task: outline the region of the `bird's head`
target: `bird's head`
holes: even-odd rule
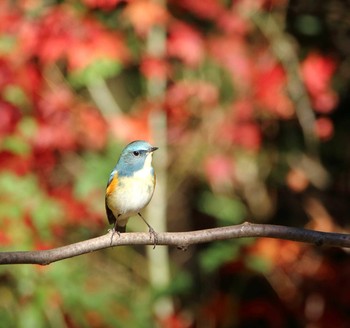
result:
[[[152,156],[154,151],[158,149],[158,148],[151,145],[148,142],[140,140],[132,142],[125,147],[120,156],[119,160],[117,164],[117,168],[120,175],[132,176],[134,172],[138,171],[144,168],[148,168],[152,169]]]

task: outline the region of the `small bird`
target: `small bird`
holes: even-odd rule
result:
[[[141,140],[137,140],[130,143],[124,148],[116,165],[110,175],[106,188],[105,203],[106,211],[109,223],[114,225],[112,231],[112,240],[115,232],[120,233],[125,232],[128,219],[132,216],[138,214],[147,225],[149,229],[150,237],[154,237],[154,246],[157,242],[157,235],[154,230],[143,217],[140,212],[143,208],[147,206],[153,195],[155,187],[156,179],[152,163],[153,152],[159,148],[151,146],[148,142]]]

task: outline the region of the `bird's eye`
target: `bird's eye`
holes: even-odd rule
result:
[[[137,151],[135,151],[133,152],[134,156],[139,156],[140,153]]]

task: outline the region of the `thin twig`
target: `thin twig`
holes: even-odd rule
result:
[[[211,229],[183,232],[172,232],[158,233],[158,246],[162,245],[175,246],[184,250],[191,244],[205,243],[220,240],[248,237],[264,237],[281,239],[309,243],[319,246],[330,246],[350,248],[350,234],[322,232],[298,228],[282,226],[262,224],[253,224],[248,222],[238,225]],[[106,235],[65,246],[48,250],[30,251],[0,252],[0,264],[35,264],[46,265],[61,260],[103,249],[110,247],[111,243],[111,237],[109,232]],[[153,245],[153,241],[148,233],[124,233],[119,236],[115,235],[113,239],[112,246],[138,245]]]
[[[294,103],[297,117],[304,136],[305,143],[308,151],[314,156],[318,157],[319,140],[314,130],[315,118],[315,114],[312,108],[310,100],[300,74],[300,63],[297,54],[297,50],[292,38],[289,34],[285,32],[285,26],[276,19],[276,17],[270,13],[268,15],[245,13],[259,28],[265,36],[269,39],[273,53],[279,59],[285,70],[287,77],[287,88],[290,96]]]
[[[116,100],[113,96],[105,80],[101,78],[97,80],[92,84],[87,85],[87,88],[92,98],[104,116],[108,118],[111,114],[121,114],[123,113],[119,105]]]

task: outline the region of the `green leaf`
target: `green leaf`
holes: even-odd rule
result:
[[[74,192],[76,197],[81,200],[89,198],[90,208],[99,212],[104,211],[104,199],[96,197],[91,198],[91,194],[96,194],[96,190],[102,191],[106,186],[110,173],[117,161],[119,155],[122,150],[122,146],[115,143],[109,143],[107,146],[106,153],[102,154],[94,152],[88,152],[83,155],[84,166],[77,178],[74,188]]]
[[[2,147],[4,150],[8,150],[13,153],[19,155],[26,155],[30,153],[31,149],[29,144],[20,136],[15,135],[11,135],[6,137],[3,139]]]
[[[247,267],[255,271],[259,272],[263,274],[266,274],[270,272],[272,268],[272,263],[271,263],[265,259],[262,258],[258,256],[248,256],[245,258],[245,262],[247,266]]]
[[[45,327],[45,319],[43,313],[40,308],[37,307],[36,304],[32,303],[33,302],[28,302],[21,310],[21,315],[19,316],[19,320],[18,327],[21,328],[38,328]]]
[[[45,239],[51,238],[51,232],[48,228],[61,217],[63,217],[64,213],[60,205],[53,201],[42,196],[43,195],[38,195],[35,202],[35,206],[32,211],[32,218],[41,235]]]
[[[214,244],[200,254],[200,263],[203,270],[210,273],[215,270],[225,262],[233,260],[239,255],[240,245],[235,243],[227,242],[219,242]]]
[[[177,273],[172,279],[168,286],[159,290],[156,290],[154,295],[156,299],[159,298],[169,296],[186,294],[191,288],[193,284],[192,276],[187,272],[185,271],[181,271],[183,272],[177,272]]]
[[[16,45],[17,41],[15,37],[14,36],[6,35],[2,35],[0,38],[0,54],[8,54],[12,52]]]
[[[74,187],[75,194],[80,200],[87,196],[92,192],[96,190],[97,187],[105,187],[108,181],[109,173],[112,169],[111,165],[104,157],[97,153],[91,152],[84,154],[84,169],[80,173],[78,177]]]
[[[32,117],[26,116],[22,118],[18,125],[18,128],[20,132],[24,137],[29,139],[35,135],[37,131],[37,123],[35,119]]]
[[[206,214],[214,217],[218,219],[220,224],[223,225],[237,224],[241,223],[246,215],[246,208],[240,200],[234,198],[230,198],[213,194],[207,191],[201,194],[198,201],[198,206],[199,210]]]
[[[0,204],[0,215],[14,219],[21,219],[25,212],[30,212],[31,216],[42,236],[46,238],[50,237],[50,231],[48,228],[52,223],[60,219],[64,215],[61,205],[46,195],[39,187],[37,179],[34,175],[26,175],[19,177],[9,172],[0,175],[0,189],[5,197]]]
[[[80,70],[74,71],[69,75],[69,79],[73,86],[77,87],[81,87],[91,85],[102,79],[105,79],[114,76],[120,72],[122,66],[118,61],[107,59],[101,59],[94,62],[85,68]]]
[[[29,104],[29,100],[26,95],[22,88],[16,85],[8,85],[3,91],[3,96],[5,100],[14,105],[20,107]]]

